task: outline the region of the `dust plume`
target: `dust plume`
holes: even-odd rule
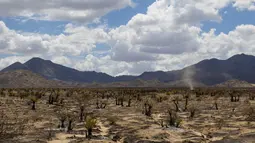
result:
[[[185,69],[184,70],[183,77],[182,75],[183,80],[188,87],[189,85],[190,90],[194,90],[193,76],[195,75],[195,68],[193,67],[189,67]]]

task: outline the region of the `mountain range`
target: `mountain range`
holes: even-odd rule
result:
[[[127,75],[114,77],[104,73],[92,71],[81,71],[58,64],[54,63],[50,61],[39,58],[33,58],[25,63],[21,63],[17,62],[3,69],[0,73],[4,73],[19,70],[25,71],[29,71],[36,74],[49,80],[78,83],[95,83],[116,85],[122,83],[128,82],[131,83],[145,81],[154,81],[158,84],[163,83],[166,85],[177,85],[175,86],[186,84],[194,84],[198,86],[206,85],[209,86],[235,79],[245,81],[251,83],[255,83],[255,78],[254,74],[255,68],[255,57],[251,55],[240,54],[232,57],[226,60],[212,59],[204,60],[196,64],[187,67],[183,69],[179,70],[164,72],[165,71],[145,72],[138,76],[129,76]]]

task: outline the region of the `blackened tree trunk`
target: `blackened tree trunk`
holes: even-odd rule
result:
[[[118,97],[116,95],[115,99],[116,105],[119,105],[118,101]]]
[[[185,106],[184,111],[186,111],[188,106],[188,97],[185,97]]]
[[[80,109],[80,122],[82,122],[84,118],[84,106],[81,106]]]
[[[48,103],[51,104],[53,104],[53,100],[54,101],[52,93],[49,95]]]
[[[87,138],[91,138],[92,136],[92,128],[89,128],[87,131],[87,135],[86,136]]]
[[[235,96],[231,95],[231,102],[234,102],[234,97]]]
[[[129,98],[127,107],[131,107],[131,98]]]
[[[65,120],[63,118],[61,121],[61,126],[59,127],[64,128],[65,128],[65,123],[64,125]]]
[[[99,102],[97,98],[96,105],[98,110],[100,107],[99,106]]]
[[[174,103],[176,108],[176,112],[180,111],[179,110],[178,101],[174,100]]]
[[[124,98],[122,96],[121,101],[121,105],[123,108],[124,104]]]
[[[32,102],[32,110],[33,110],[37,109],[35,107],[35,103],[37,102],[33,101]]]
[[[72,131],[72,120],[69,120],[68,124],[68,128],[67,131]]]
[[[213,103],[215,104],[215,109],[218,110],[218,106],[217,102]]]

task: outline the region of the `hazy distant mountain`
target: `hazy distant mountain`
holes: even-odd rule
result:
[[[240,54],[241,55],[236,55],[226,60],[220,60],[216,59],[204,60],[198,63],[185,68],[181,70],[172,71],[166,72],[161,71],[151,72],[145,72],[138,76],[123,76],[113,77],[104,73],[90,72],[86,72],[80,71],[57,64],[50,61],[37,58],[33,58],[25,63],[23,64],[19,63],[15,63],[4,69],[1,71],[10,71],[20,69],[24,69],[29,70],[42,76],[48,79],[54,79],[71,82],[90,83],[115,83],[110,85],[115,85],[121,82],[122,85],[126,85],[137,84],[139,80],[142,85],[151,85],[143,82],[148,81],[157,81],[167,83],[166,85],[187,85],[186,80],[186,78],[193,79],[189,81],[198,85],[213,85],[217,84],[222,83],[229,80],[236,79],[249,82],[250,83],[255,83],[255,78],[254,74],[255,68],[255,57],[250,55]],[[122,83],[127,82],[129,83]]]
[[[154,80],[156,79],[162,82],[168,82],[178,80],[180,80],[181,77],[179,76],[178,72],[174,71],[169,72],[158,71],[154,72],[145,72],[139,76],[137,77],[144,80]]]
[[[118,76],[114,78],[114,81],[131,81],[137,79],[137,76],[124,75],[122,76]]]

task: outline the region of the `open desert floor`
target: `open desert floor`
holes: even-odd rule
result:
[[[155,90],[141,89],[1,89],[0,98],[0,109],[1,113],[0,122],[0,142],[7,143],[41,143],[112,143],[116,142],[125,143],[251,143],[255,142],[255,102],[254,97],[255,93],[253,90],[241,89],[236,90],[198,89],[191,91],[187,89],[159,89]]]

